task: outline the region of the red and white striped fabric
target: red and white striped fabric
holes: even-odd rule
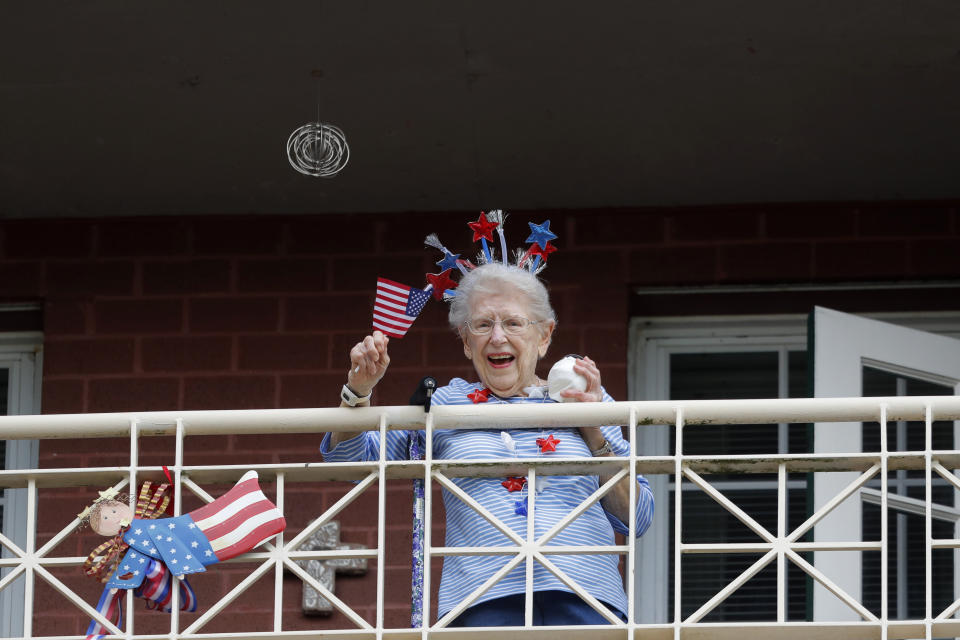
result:
[[[190,513],[191,518],[208,539],[219,561],[223,561],[249,551],[285,529],[286,524],[282,513],[265,495],[259,487],[257,472],[252,470],[246,473],[230,491],[209,504]]]

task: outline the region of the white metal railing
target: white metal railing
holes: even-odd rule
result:
[[[629,622],[583,628],[515,628],[497,631],[505,637],[532,638],[582,637],[613,638],[908,638],[960,636],[960,620],[954,619],[960,598],[942,611],[931,611],[931,556],[933,548],[960,548],[960,539],[933,540],[931,522],[938,515],[929,491],[935,474],[959,490],[960,450],[932,450],[931,424],[937,420],[960,420],[960,396],[871,398],[638,402],[436,407],[427,415],[418,407],[399,407],[13,416],[0,418],[0,439],[128,437],[129,466],[0,471],[0,488],[27,488],[27,543],[22,548],[3,536],[0,541],[12,557],[0,561],[10,571],[0,582],[1,591],[22,576],[25,589],[23,638],[34,638],[34,582],[42,579],[86,615],[106,623],[113,633],[131,640],[318,636],[344,638],[486,637],[489,632],[445,628],[452,614],[417,629],[385,628],[383,618],[386,480],[396,478],[422,478],[427,482],[425,540],[425,612],[432,596],[429,567],[436,556],[491,553],[489,549],[434,546],[430,537],[431,485],[437,483],[482,511],[450,481],[452,477],[526,475],[532,487],[538,475],[606,474],[614,477],[580,508],[599,500],[615,481],[629,475],[632,484],[630,526],[635,527],[635,475],[662,474],[689,480],[757,534],[756,544],[691,544],[683,542],[682,491],[676,491],[674,621],[653,625],[635,620],[634,599],[635,548],[631,543],[609,547],[549,548],[549,553],[617,553],[625,556]],[[168,635],[137,635],[132,597],[127,599],[125,628],[113,627],[48,569],[81,564],[84,558],[51,555],[79,523],[65,520],[63,530],[37,549],[35,509],[39,489],[70,486],[135,487],[140,479],[160,479],[160,468],[139,465],[140,439],[173,434],[176,442],[173,476],[178,506],[182,487],[210,502],[200,484],[233,482],[249,468],[276,482],[276,502],[282,510],[287,483],[351,480],[358,484],[299,532],[289,532],[242,559],[257,564],[248,577],[182,629],[175,600]],[[188,436],[374,430],[383,438],[389,429],[427,429],[425,460],[368,462],[229,465],[184,465]],[[434,429],[564,428],[624,424],[632,435],[630,456],[616,458],[465,461],[433,459],[430,445]],[[682,446],[686,425],[879,421],[882,450],[868,453],[737,455],[685,455]],[[887,473],[903,469],[925,470],[926,499],[911,505],[926,517],[926,617],[916,620],[891,620],[887,614],[886,519],[891,500],[887,493]],[[351,557],[377,559],[377,613],[374,622],[364,619],[301,568],[297,560]],[[798,554],[816,550],[880,550],[882,560],[881,615],[871,612]],[[681,556],[691,553],[748,552],[762,554],[759,560],[686,619],[681,617]],[[379,487],[376,550],[300,551],[297,547],[370,487]],[[859,499],[859,490],[874,476],[882,479],[880,491],[867,496],[883,508],[880,541],[804,542],[802,537],[845,499]],[[853,622],[786,622],[784,607],[787,562],[793,562],[848,605],[861,619]],[[284,631],[282,571],[290,571],[325,597],[355,626],[337,631]],[[708,613],[765,566],[774,562],[778,572],[776,620],[731,624],[702,622]],[[274,574],[274,624],[270,632],[203,633],[204,626],[262,575]],[[708,481],[710,473],[776,473],[778,478],[778,519],[776,532],[763,527]],[[785,500],[787,472],[859,472],[858,477],[793,531],[787,530]],[[538,562],[558,574],[543,554],[546,541],[495,523],[514,542],[512,547],[496,549],[514,554],[507,567],[527,564],[527,590],[532,589],[532,562]],[[926,445],[923,451],[890,452],[885,441],[887,421],[918,420],[926,425]],[[637,431],[652,425],[674,425],[677,449],[673,455],[646,456],[636,451]],[[571,576],[567,586],[594,604]],[[529,494],[531,514],[535,509],[535,491]]]

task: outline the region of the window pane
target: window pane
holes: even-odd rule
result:
[[[807,352],[805,351],[790,351],[788,354],[788,397],[793,398],[803,398],[812,396],[809,388],[809,384],[807,368]]]
[[[670,370],[671,374],[670,399],[731,399],[776,398],[778,394],[778,353],[774,351],[761,352],[703,353],[671,353]]]
[[[741,399],[778,397],[778,353],[774,351],[763,352],[691,353],[671,354],[670,399]],[[692,425],[684,428],[684,453],[696,455],[737,454],[774,454],[778,452],[778,425]]]

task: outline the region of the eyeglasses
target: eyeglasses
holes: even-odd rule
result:
[[[542,321],[533,321],[521,316],[512,316],[501,320],[495,320],[491,318],[480,318],[464,322],[468,329],[473,335],[482,336],[489,335],[498,323],[504,332],[511,335],[520,335],[531,325],[537,324]]]

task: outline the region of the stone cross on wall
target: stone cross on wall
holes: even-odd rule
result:
[[[335,577],[337,573],[348,575],[364,575],[367,570],[367,558],[337,558],[335,559],[313,559],[298,561],[299,565],[326,588],[333,592],[335,587]],[[305,551],[357,549],[365,549],[366,545],[340,542],[340,522],[331,521],[318,529],[299,549]],[[334,610],[330,602],[305,582],[303,583],[302,606],[304,614],[330,616]]]

